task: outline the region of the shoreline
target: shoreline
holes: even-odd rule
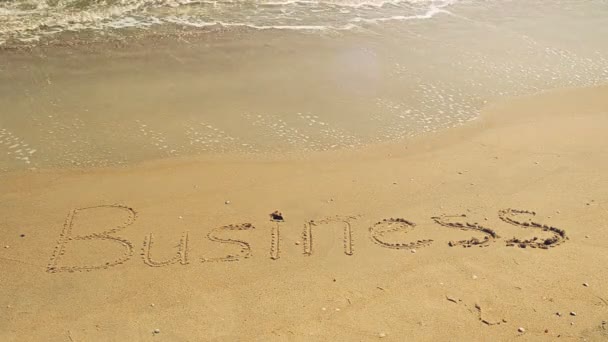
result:
[[[198,155],[180,156],[137,161],[128,164],[97,167],[89,167],[47,168],[6,171],[4,175],[10,175],[43,173],[62,173],[113,172],[126,171],[144,168],[156,168],[167,167],[198,163],[244,163],[253,162],[266,163],[281,162],[326,161],[330,159],[341,161],[358,158],[373,159],[385,159],[385,153],[390,156],[398,157],[421,149],[424,145],[428,149],[420,153],[429,153],[428,148],[434,149],[441,148],[445,141],[460,142],[465,139],[467,134],[479,134],[490,127],[503,123],[512,124],[522,118],[499,112],[513,103],[523,103],[543,97],[554,97],[560,94],[583,93],[597,90],[601,91],[608,88],[607,84],[586,88],[563,88],[544,90],[534,94],[507,97],[488,103],[480,109],[480,113],[478,117],[464,124],[393,141],[366,145],[351,149],[343,149],[324,151],[313,151],[309,152],[299,151],[284,154],[278,153],[233,153],[227,152]],[[580,108],[580,104],[570,105],[571,109]],[[583,108],[588,111],[589,103],[583,103]],[[591,96],[594,101],[601,100],[595,96]],[[552,108],[552,112],[560,112],[559,109]],[[403,149],[409,150],[403,153]]]
[[[501,13],[502,5],[472,7],[462,4],[455,15],[405,24],[390,23],[374,26],[373,30],[332,35],[236,30],[207,33],[192,32],[186,38],[178,27],[168,32],[125,32],[126,37],[134,34],[117,48],[114,43],[90,42],[88,34],[78,38],[56,37],[63,44],[75,39],[84,44],[40,47],[24,52],[0,52],[5,57],[0,65],[0,104],[6,114],[0,117],[0,170],[103,167],[178,156],[221,155],[228,153],[260,155],[266,153],[298,159],[310,152],[339,149],[352,149],[397,141],[463,124],[475,118],[484,104],[501,98],[531,94],[548,89],[595,86],[606,82],[606,60],[601,53],[603,44],[588,44],[595,49],[581,49],[575,41],[550,39],[523,19],[517,28],[508,23],[492,23],[494,16],[477,16],[481,13]],[[553,8],[551,19],[560,13],[560,8]],[[496,44],[504,47],[505,51],[496,50]],[[518,13],[524,6],[511,9]],[[585,39],[593,42],[594,34]]]

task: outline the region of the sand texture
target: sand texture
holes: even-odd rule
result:
[[[606,341],[608,337],[608,137],[608,87],[566,90],[504,101],[487,106],[482,118],[465,126],[395,144],[367,147],[354,151],[316,153],[300,158],[257,160],[193,157],[140,163],[129,167],[74,170],[15,171],[3,174],[0,183],[0,271],[0,341],[336,341],[407,340],[448,341],[495,340],[543,341],[568,340]],[[268,214],[276,210],[283,212],[284,222],[272,222]]]

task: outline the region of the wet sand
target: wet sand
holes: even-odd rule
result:
[[[464,124],[477,118],[483,105],[507,97],[529,95],[557,88],[602,86],[608,78],[608,47],[605,43],[602,20],[577,16],[564,20],[572,12],[557,5],[542,7],[520,4],[489,3],[485,5],[460,4],[450,7],[451,14],[437,14],[433,19],[368,25],[352,31],[310,32],[213,27],[203,30],[174,26],[155,29],[109,32],[105,35],[83,32],[53,36],[29,49],[0,50],[0,171],[57,168],[85,168],[123,165],[162,158],[237,154],[244,158],[292,158],[312,152],[359,149],[364,146],[401,141]],[[528,18],[543,18],[541,27]],[[595,9],[583,7],[581,11],[590,13]]]
[[[192,157],[146,162],[124,167],[77,170],[16,171],[5,173],[0,180],[0,211],[2,231],[0,305],[0,339],[60,341],[106,340],[221,341],[248,340],[512,340],[575,340],[602,341],[608,338],[608,285],[606,237],[608,151],[604,132],[608,129],[608,87],[556,91],[542,95],[505,100],[487,107],[481,119],[465,126],[395,144],[313,154],[289,160],[246,160],[228,156],[221,158]],[[268,214],[279,208],[286,222],[270,222]],[[563,236],[548,228],[566,232]]]

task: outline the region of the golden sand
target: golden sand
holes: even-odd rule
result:
[[[0,178],[1,247],[0,252],[0,341],[281,341],[530,340],[574,340],[603,341],[608,339],[607,205],[608,173],[608,87],[589,89],[575,89],[504,101],[487,107],[482,118],[466,126],[396,144],[364,148],[356,151],[319,153],[296,159],[254,161],[228,157],[210,159],[193,157],[147,162],[123,168],[76,170],[15,171]],[[286,221],[271,222],[268,214],[279,209]]]

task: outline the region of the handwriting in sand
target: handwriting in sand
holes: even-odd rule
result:
[[[137,213],[133,208],[122,205],[101,205],[71,210],[68,214],[47,268],[48,273],[102,270],[118,266],[131,260],[134,252],[134,243],[117,235],[134,223],[137,218]],[[508,224],[528,229],[534,229],[553,234],[548,238],[535,237],[525,240],[514,238],[505,240],[505,245],[511,247],[548,249],[559,245],[569,239],[563,229],[536,222],[532,220],[536,213],[528,210],[504,209],[498,212],[498,217]],[[430,246],[434,241],[430,239],[411,241],[396,241],[388,237],[392,233],[409,231],[417,227],[414,222],[401,218],[382,219],[368,228],[368,234],[371,241],[379,247],[402,250],[413,250]],[[199,262],[234,262],[252,257],[252,248],[249,242],[225,236],[231,232],[255,230],[254,224],[249,223],[240,223],[221,226],[212,229],[207,235],[207,239],[212,242],[231,246],[239,250],[237,253],[211,257],[200,257]],[[360,216],[337,216],[308,221],[303,224],[302,241],[303,255],[313,255],[315,242],[315,231],[329,224],[337,224],[343,226],[343,254],[350,256],[354,254],[353,243],[353,224]],[[79,241],[85,240],[110,242],[117,245],[123,252],[112,256],[91,265],[70,265],[62,262],[67,250]],[[432,218],[436,224],[453,229],[470,230],[484,234],[483,239],[473,238],[466,240],[447,242],[450,247],[460,246],[465,248],[476,247],[487,247],[501,238],[493,229],[474,223],[467,222],[467,215],[441,215]],[[79,214],[101,208],[109,209],[126,214],[125,222],[99,232],[86,235],[75,235],[75,219]],[[154,235],[150,233],[144,237],[141,252],[143,264],[152,267],[162,267],[177,264],[186,265],[190,263],[189,233],[183,232],[173,257],[163,260],[156,260],[153,256]],[[270,222],[270,259],[276,260],[280,259],[281,228],[286,222]]]

